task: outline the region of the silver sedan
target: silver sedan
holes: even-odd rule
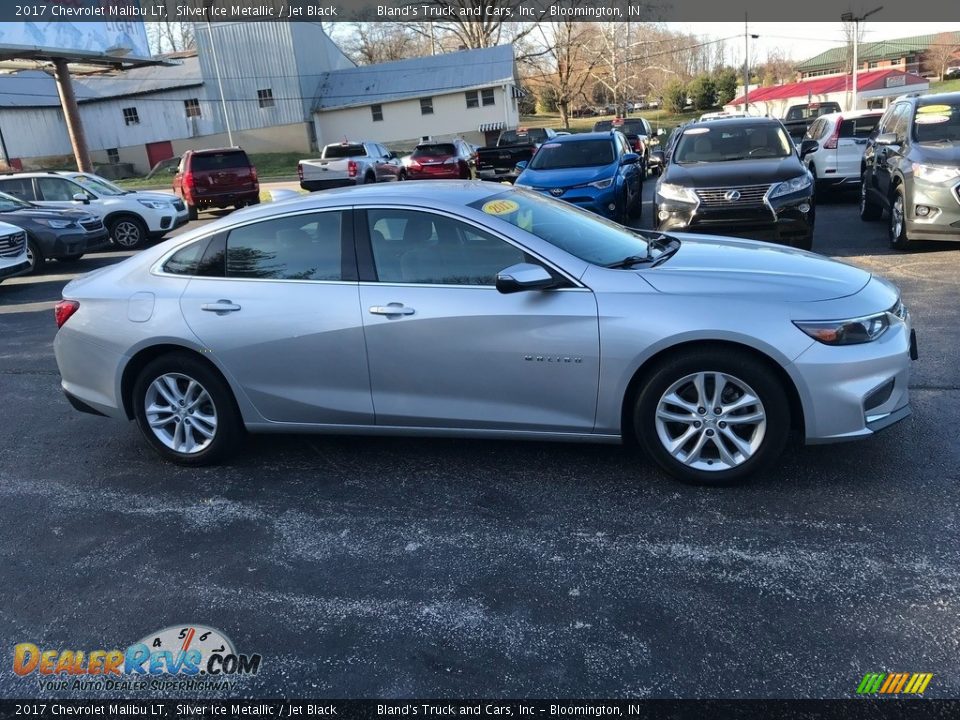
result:
[[[792,431],[811,444],[867,437],[909,415],[908,378],[916,340],[896,287],[868,272],[803,251],[746,240],[637,232],[532,192],[477,182],[405,183],[330,191],[244,210],[72,281],[58,304],[55,349],[64,391],[76,409],[137,422],[148,442],[166,459],[190,466],[217,462],[236,450],[245,432],[435,435],[618,443],[637,441],[664,470],[684,481],[719,485],[740,479],[777,460]]]

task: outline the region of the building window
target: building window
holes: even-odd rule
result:
[[[479,101],[478,92],[475,90],[465,92],[466,106],[468,109],[475,108],[479,108]]]
[[[371,105],[372,121],[383,121],[383,116],[382,105],[377,104]]]
[[[430,115],[434,113],[433,106],[432,97],[428,98],[421,98],[420,103],[421,115]]]
[[[117,148],[107,148],[106,152],[109,164],[116,164],[120,162],[119,152]]]
[[[200,117],[202,116],[198,98],[184,100],[185,113],[187,118]]]
[[[872,61],[868,63],[868,69],[874,69],[878,67],[879,65],[879,61]]]
[[[494,105],[494,92],[493,88],[488,88],[481,91],[481,98],[483,106],[490,106]]]
[[[124,121],[127,126],[140,124],[140,121],[136,107],[122,108],[122,110]]]
[[[867,102],[867,109],[871,110],[882,109],[885,107],[885,102],[883,98],[879,99],[869,99]]]
[[[272,88],[266,88],[257,90],[258,103],[260,108],[274,107],[275,105]]]

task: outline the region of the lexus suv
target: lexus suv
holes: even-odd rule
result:
[[[664,171],[657,183],[654,201],[654,221],[658,230],[695,232],[735,236],[778,243],[806,250],[811,250],[815,216],[813,178],[800,159],[819,148],[818,142],[807,140],[798,153],[781,121],[770,118],[730,118],[691,123],[683,127],[669,148]]]
[[[913,240],[960,240],[960,93],[900,97],[887,110],[866,145],[861,168],[862,179],[860,213],[864,221],[880,220],[884,211],[888,211],[888,230],[891,247],[904,251]]]

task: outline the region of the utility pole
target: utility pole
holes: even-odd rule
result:
[[[859,16],[855,16],[850,12],[843,13],[840,19],[844,22],[854,22],[853,45],[852,89],[851,110],[856,110],[858,97],[858,68],[859,64],[858,57],[859,24],[867,18],[883,9],[883,5],[876,8]]]
[[[88,149],[84,131],[75,94],[73,89],[71,77],[66,60],[62,58],[53,58],[54,74],[67,128],[79,172],[92,172],[93,168]]]
[[[744,113],[748,115],[749,105],[749,83],[750,79],[749,75],[749,38],[758,39],[760,35],[754,34],[749,34],[747,14],[745,11],[745,23],[744,27],[745,47],[744,70]]]
[[[216,49],[216,45],[212,31],[212,27],[209,18],[206,22],[208,31],[211,48],[211,52],[214,62],[215,70],[221,103],[228,139],[229,146],[234,146],[231,126],[226,102],[223,89],[220,68]]]

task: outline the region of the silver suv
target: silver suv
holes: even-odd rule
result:
[[[861,218],[866,221],[879,220],[886,209],[889,214],[889,236],[892,247],[904,251],[913,240],[960,240],[960,92],[932,95],[899,97],[887,110],[866,146],[861,168]]]

